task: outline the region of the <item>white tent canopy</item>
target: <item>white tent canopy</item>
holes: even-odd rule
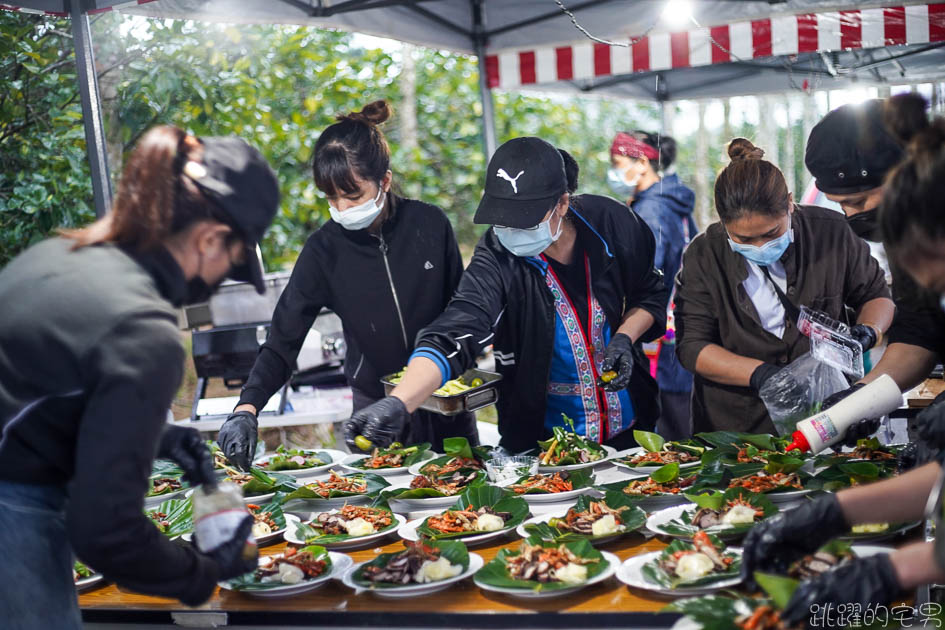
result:
[[[294,23],[353,31],[479,56],[483,100],[484,144],[488,155],[496,147],[490,88],[600,91],[622,97],[659,100],[720,97],[801,89],[837,89],[856,83],[901,83],[933,80],[945,75],[945,4],[922,2],[839,2],[832,0],[697,0],[689,3],[691,14],[672,27],[663,18],[668,0],[12,0],[15,6],[0,3],[0,8],[72,16],[97,212],[105,212],[110,195],[87,14],[114,10],[137,15],[235,23]]]

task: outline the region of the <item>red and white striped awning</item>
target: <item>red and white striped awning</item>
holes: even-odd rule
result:
[[[532,85],[719,64],[769,57],[945,41],[945,3],[936,3],[842,11],[778,16],[672,33],[655,33],[623,40],[631,46],[612,46],[587,40],[569,45],[507,50],[488,55],[486,61],[488,85],[492,88],[514,88]]]

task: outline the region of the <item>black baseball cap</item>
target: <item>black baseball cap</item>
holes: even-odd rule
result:
[[[490,160],[487,169],[484,193],[474,217],[474,223],[497,225],[516,228],[530,228],[538,225],[567,189],[567,179],[563,160],[558,150],[552,145],[538,137],[522,137],[510,140],[500,146]]]
[[[883,100],[873,99],[860,104],[844,105],[828,113],[812,130],[808,139],[805,155],[805,164],[814,177],[817,188],[826,194],[848,194],[866,191],[881,186],[886,173],[902,159],[903,153],[901,147],[886,130],[882,118]]]
[[[203,146],[202,163],[188,162],[184,167],[184,172],[227,216],[229,225],[235,229],[244,242],[246,252],[245,263],[234,267],[228,275],[232,279],[253,284],[260,295],[266,292],[259,244],[277,212],[280,198],[278,182],[274,172],[260,152],[241,139],[233,136],[198,138]]]

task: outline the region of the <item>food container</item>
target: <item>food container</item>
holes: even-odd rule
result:
[[[538,473],[539,462],[537,457],[531,456],[499,456],[485,462],[488,477],[490,481],[499,484],[514,482],[523,477],[529,476],[533,476]]]
[[[503,378],[500,374],[474,368],[467,371],[461,376],[464,382],[470,382],[476,378],[482,379],[483,384],[469,389],[458,394],[448,396],[435,394],[431,396],[420,405],[421,409],[449,416],[456,415],[465,411],[475,411],[496,403],[498,399],[497,383]],[[391,374],[380,378],[385,390],[385,395],[389,395],[396,385],[392,380],[397,374]]]

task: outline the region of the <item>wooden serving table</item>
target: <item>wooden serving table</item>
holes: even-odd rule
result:
[[[85,622],[150,623],[168,623],[186,621],[187,625],[255,625],[333,627],[376,627],[509,628],[542,627],[592,628],[599,627],[667,628],[678,618],[677,614],[655,614],[671,600],[632,590],[613,578],[570,595],[540,600],[525,600],[481,591],[470,578],[431,595],[407,599],[384,599],[367,593],[359,595],[335,580],[316,591],[284,599],[263,599],[218,589],[207,603],[198,608],[188,608],[173,600],[130,593],[109,584],[79,595],[79,604]],[[621,560],[663,548],[666,543],[634,533],[600,548],[616,554]],[[392,538],[383,547],[345,552],[357,562],[372,560],[377,554],[403,550],[402,542]],[[502,547],[516,548],[522,541],[513,534],[496,544],[470,548],[488,563]],[[262,555],[279,554],[286,545],[282,543],[260,549]]]

